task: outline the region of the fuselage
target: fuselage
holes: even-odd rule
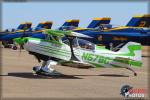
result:
[[[83,48],[80,46],[75,45],[73,48],[75,56],[79,61],[76,61],[84,64],[88,64],[94,67],[115,67],[130,66],[141,66],[141,62],[136,60],[136,58],[133,58],[135,57],[128,54],[130,53],[120,52],[115,52],[108,50],[103,47],[92,44],[92,48],[89,49]],[[24,48],[28,51],[38,53],[47,56],[52,57],[66,61],[70,61],[72,55],[71,53],[70,46],[67,44],[62,42],[58,43],[57,43],[53,41],[46,40],[34,38],[28,38],[28,41],[25,43]]]

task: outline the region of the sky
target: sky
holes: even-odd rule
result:
[[[120,26],[126,25],[131,18],[135,15],[144,14],[148,13],[148,2],[104,2],[99,1],[87,2],[56,2],[52,1],[54,2],[37,2],[17,3],[10,3],[6,2],[2,3],[2,29],[4,30],[8,28],[15,28],[22,22],[32,22],[34,28],[39,22],[46,21],[53,21],[53,25],[52,28],[55,29],[59,27],[63,24],[65,20],[72,19],[80,19],[79,27],[87,27],[90,22],[91,22],[93,18],[100,17],[112,17],[111,24],[118,25],[122,25]]]

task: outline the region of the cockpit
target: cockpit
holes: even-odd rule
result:
[[[79,48],[87,50],[95,50],[95,44],[92,43],[88,41],[83,39],[75,38],[73,41],[73,47],[75,48]],[[70,40],[67,39],[63,40],[63,42],[64,43],[68,45],[69,45],[69,41]]]
[[[73,48],[78,48],[88,50],[93,50],[91,51],[95,50],[95,44],[92,43],[86,40],[79,38],[78,39],[77,37],[73,39],[72,44]],[[60,37],[48,34],[44,35],[46,36],[45,39],[45,40],[50,41],[57,44],[58,42],[59,44],[63,42],[64,43],[68,45],[69,47],[70,43],[68,39],[67,38],[67,37],[60,38]]]

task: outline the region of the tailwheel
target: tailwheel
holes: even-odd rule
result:
[[[124,67],[127,69],[133,72],[135,77],[136,75],[137,77],[137,74],[133,69],[129,67]]]

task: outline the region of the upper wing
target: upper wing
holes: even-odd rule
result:
[[[91,37],[77,32],[69,31],[65,31],[55,30],[47,29],[43,31],[45,32],[43,33],[47,34],[51,34],[52,35],[61,37],[66,36],[70,36],[82,38],[93,38]]]

